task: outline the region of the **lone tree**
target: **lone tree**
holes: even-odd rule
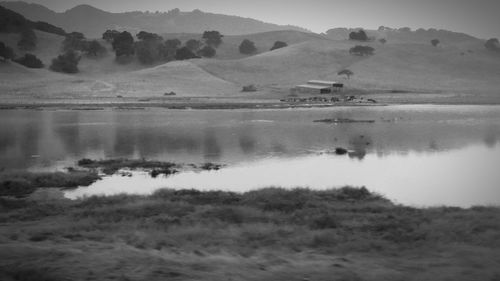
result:
[[[380,40],[379,38],[379,42],[382,44],[386,44],[387,40],[385,38],[381,38]]]
[[[210,58],[214,57],[216,55],[216,51],[213,47],[206,45],[208,46],[205,46],[201,49],[199,50],[198,54],[203,57]]]
[[[217,31],[205,31],[203,34],[202,38],[205,40],[205,44],[206,44],[212,47],[217,48],[222,43],[222,39],[223,35],[219,34],[221,33]]]
[[[162,41],[163,39],[162,37],[157,34],[153,33],[146,32],[144,31],[140,31],[136,36],[139,40],[146,41]]]
[[[349,39],[351,40],[364,41],[368,41],[368,37],[366,33],[363,29],[358,30],[360,31],[354,31],[349,34]]]
[[[162,59],[161,51],[163,38],[156,34],[142,31],[137,34],[137,38],[141,41],[135,42],[135,52],[138,59],[141,63],[146,64],[151,64]]]
[[[198,40],[194,39],[189,39],[185,44],[185,46],[193,52],[197,52],[201,47],[202,46],[202,42]]]
[[[272,51],[278,49],[283,48],[288,46],[289,45],[285,42],[281,41],[276,41],[270,50]]]
[[[175,59],[180,60],[184,60],[196,58],[200,58],[200,57],[193,53],[190,49],[186,47],[182,47],[176,51]]]
[[[4,43],[0,41],[0,58],[5,61],[5,60],[14,58],[15,56],[13,49],[5,45]]]
[[[43,68],[44,66],[41,60],[36,57],[35,55],[27,53],[22,57],[15,59],[14,61],[29,68]]]
[[[500,52],[500,44],[498,39],[496,38],[492,38],[488,40],[487,40],[485,44],[485,48],[491,51]]]
[[[439,45],[440,41],[438,39],[435,39],[431,40],[431,42],[432,46],[437,47]]]
[[[351,70],[347,69],[344,69],[340,71],[336,74],[340,76],[340,75],[344,75],[348,78],[346,79],[350,79],[350,77],[354,74]]]
[[[103,33],[102,38],[103,39],[109,43],[113,42],[116,37],[120,34],[120,32],[116,30],[107,30],[107,31]]]
[[[350,49],[349,52],[350,54],[355,55],[362,56],[369,55],[373,55],[375,49],[369,46],[364,46],[356,45],[356,46]]]
[[[256,49],[254,42],[251,41],[247,39],[244,39],[240,45],[239,48],[239,52],[243,54],[252,54],[256,52],[257,51],[257,47]]]
[[[18,48],[22,50],[27,51],[34,50],[36,46],[37,41],[37,37],[34,31],[30,28],[26,28],[21,31],[21,37],[17,44]]]
[[[81,58],[75,51],[71,50],[70,50],[52,60],[52,65],[51,63],[50,69],[57,72],[70,73],[76,73],[79,71],[78,66],[78,64]]]
[[[134,55],[134,39],[130,33],[126,31],[119,33],[114,39],[112,43],[113,50],[115,51],[115,55],[118,59],[118,57],[126,56],[130,56]]]

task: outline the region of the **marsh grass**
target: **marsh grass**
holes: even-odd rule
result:
[[[189,252],[202,259],[200,268],[215,270],[220,262],[237,259],[262,261],[257,256],[264,251],[277,257],[264,259],[269,262],[248,270],[253,274],[266,272],[268,265],[277,258],[291,270],[296,266],[285,261],[291,255],[346,255],[358,254],[382,257],[396,257],[406,253],[412,256],[458,245],[470,249],[500,249],[500,213],[498,208],[488,207],[477,207],[466,209],[445,207],[421,209],[396,205],[379,195],[370,192],[364,188],[345,188],[317,191],[300,188],[295,189],[269,188],[242,193],[219,191],[175,190],[165,189],[148,196],[131,195],[95,196],[79,200],[47,201],[30,201],[26,199],[4,198],[0,200],[0,245],[29,245],[38,249],[57,247],[73,247],[85,249],[85,256],[92,247],[99,247],[95,257],[102,257],[99,251],[110,251],[116,247],[120,249],[118,255],[100,262],[116,261],[117,266],[102,271],[115,276],[125,268],[120,266],[123,253],[145,254],[150,258],[159,255],[172,255],[179,265]],[[148,262],[142,259],[131,258],[127,263],[135,268],[149,268]],[[64,264],[66,257],[74,255],[75,251],[53,259],[65,259],[58,268],[64,269],[71,264]],[[344,262],[335,267],[322,268],[325,272],[342,269],[348,265]],[[218,260],[214,257],[227,254],[234,258]],[[22,260],[29,259],[27,255],[21,254],[18,263],[23,264]],[[190,267],[186,272],[207,273]],[[77,265],[82,262],[83,256],[78,256]],[[0,271],[7,268],[0,261]],[[351,272],[359,272],[359,267]]]
[[[93,171],[82,171],[73,170],[66,172],[38,172],[16,171],[6,171],[0,173],[0,196],[25,196],[33,192],[38,188],[54,187],[63,188],[74,188],[80,186],[87,186],[100,179],[97,173]]]
[[[94,160],[85,158],[81,159],[77,162],[78,166],[86,168],[95,169],[102,169],[102,172],[108,175],[111,175],[117,172],[118,170],[126,168],[133,169],[152,169],[152,176],[160,174],[165,174],[169,175],[177,172],[175,168],[179,168],[179,165],[171,162],[151,161],[144,159],[116,159],[98,160]]]

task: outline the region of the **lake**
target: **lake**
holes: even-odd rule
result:
[[[298,186],[320,189],[346,185],[365,186],[370,190],[378,192],[399,203],[421,206],[448,205],[461,206],[484,205],[500,205],[500,106],[442,105],[403,105],[393,106],[316,108],[312,109],[248,110],[169,110],[165,109],[123,110],[110,109],[93,111],[59,110],[0,110],[0,169],[53,170],[75,165],[77,159],[136,158],[198,164],[208,162],[227,164],[227,168],[218,171],[186,172],[168,177],[150,178],[146,173],[136,172],[132,178],[117,175],[105,178],[91,186],[68,192],[66,196],[72,198],[97,194],[114,194],[122,192],[148,194],[161,187],[235,190],[242,191],[269,186],[294,187]],[[328,118],[370,119],[375,123],[324,124],[312,121]],[[337,146],[349,149],[349,155],[335,155],[333,152]]]

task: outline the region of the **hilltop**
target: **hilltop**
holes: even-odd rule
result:
[[[199,10],[194,10],[190,12],[181,11],[173,7],[169,12],[161,12],[155,13],[134,11],[136,12],[114,13],[104,11],[88,5],[80,5],[61,13],[55,12],[41,5],[35,4],[30,4],[20,1],[2,1],[0,5],[12,10],[28,18],[35,20],[44,21],[63,28],[66,30],[82,32],[89,38],[100,38],[103,32],[109,29],[127,30],[135,34],[142,30],[158,33],[201,33],[206,30],[217,30],[226,35],[235,35],[256,33],[286,29],[302,31],[308,31],[302,28],[293,26],[282,26],[264,22],[248,18],[203,12]]]

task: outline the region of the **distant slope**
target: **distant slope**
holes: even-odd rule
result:
[[[217,30],[226,35],[250,34],[269,31],[290,29],[293,30],[306,31],[305,29],[293,26],[283,26],[267,23],[252,19],[211,13],[207,13],[197,10],[190,12],[182,12],[175,8],[167,13],[130,12],[124,13],[112,13],[100,10],[88,5],[81,5],[62,13],[57,13],[50,10],[43,6],[35,4],[30,4],[19,1],[16,2],[4,1],[0,5],[17,12],[33,20],[42,20],[61,27],[67,30],[83,32],[87,37],[92,38],[101,37],[102,33],[108,29],[128,30],[136,33],[141,30],[158,33],[201,33],[206,30]]]
[[[441,43],[450,44],[459,44],[464,42],[481,41],[481,40],[472,36],[462,33],[445,30],[429,29],[422,29],[412,30],[408,28],[401,28],[397,29],[386,27],[381,27],[377,30],[365,30],[368,36],[373,38],[375,40],[385,38],[388,43],[430,43],[431,40],[438,39]],[[356,29],[350,28],[335,28],[327,31],[324,35],[328,38],[335,40],[349,40],[349,33],[360,30],[357,27]]]

